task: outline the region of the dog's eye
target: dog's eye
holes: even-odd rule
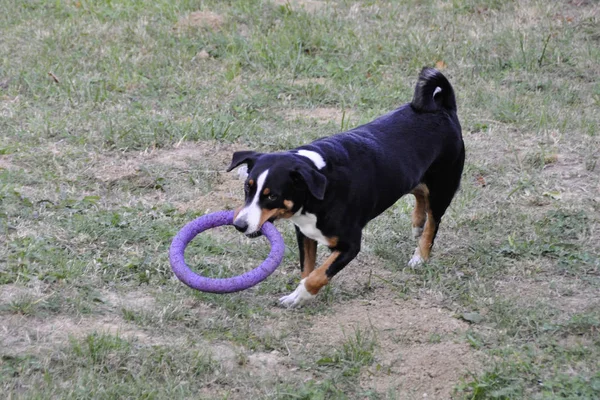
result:
[[[247,181],[244,185],[244,190],[247,194],[250,190],[250,186],[248,182]]]
[[[278,196],[274,194],[269,194],[271,195],[268,195],[267,199],[270,201],[276,201],[278,198]]]

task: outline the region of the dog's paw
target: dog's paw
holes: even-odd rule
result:
[[[424,262],[424,261],[420,255],[413,255],[413,257],[409,260],[408,265],[409,267],[414,268],[421,266]]]
[[[423,228],[421,227],[413,227],[412,230],[413,237],[416,239],[420,238],[423,232]]]
[[[411,268],[416,268],[420,266],[424,263],[424,260],[421,255],[420,249],[417,247],[411,259],[409,260],[408,265]]]
[[[280,304],[288,308],[297,308],[313,300],[317,296],[308,292],[305,287],[304,283],[305,279],[303,279],[295,290],[295,291],[288,295],[284,296],[279,299]]]

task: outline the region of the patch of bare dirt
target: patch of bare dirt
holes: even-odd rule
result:
[[[192,171],[204,177],[201,183],[193,185],[181,185],[177,188],[164,190],[144,191],[140,194],[127,191],[112,194],[111,201],[121,204],[138,203],[156,204],[168,202],[175,205],[180,211],[193,210],[200,210],[205,212],[237,208],[243,198],[243,184],[235,170],[227,174],[226,169],[230,162],[232,153],[242,148],[238,145],[225,144],[217,142],[203,142],[193,143],[183,142],[171,149],[154,149],[142,152],[90,156],[93,161],[90,169],[92,177],[100,181],[111,184],[120,181],[128,181],[136,187],[152,187],[155,183],[155,175],[161,176],[168,183],[171,178],[181,179]]]
[[[227,165],[234,150],[233,146],[216,142],[201,142],[193,143],[183,142],[171,149],[155,149],[133,153],[125,153],[118,156],[110,155],[90,156],[96,158],[93,173],[94,177],[100,181],[109,182],[115,181],[136,175],[142,166],[155,164],[182,169],[188,168],[191,164],[200,162],[204,165],[211,167],[222,169],[224,165]]]
[[[327,79],[323,77],[318,77],[320,78],[309,78],[297,79],[293,81],[294,84],[302,86],[312,84],[318,84],[323,85],[327,83]]]
[[[10,156],[3,155],[1,156],[0,157],[0,169],[3,169],[10,170],[15,168],[15,166],[12,161]]]
[[[204,49],[199,52],[198,52],[194,58],[194,59],[201,60],[205,60],[210,58],[210,54],[205,50]]]
[[[1,286],[3,290],[0,290],[0,304],[7,304],[14,301],[27,297],[39,297],[43,296],[42,285],[39,280],[33,280],[26,286],[18,284],[5,284]]]
[[[401,398],[415,398],[450,399],[453,387],[468,371],[473,371],[476,365],[473,358],[472,349],[465,343],[451,343],[420,344],[405,346],[387,351],[380,356],[381,369],[374,372],[372,367],[368,374],[363,374],[361,381],[361,386],[372,388],[381,393],[385,393],[392,389]]]
[[[273,0],[273,4],[280,6],[289,6],[293,10],[304,10],[308,12],[314,12],[318,11],[322,9],[326,6],[326,2],[317,0]]]
[[[124,322],[119,318],[112,316],[108,316],[100,318],[72,318],[63,316],[54,318],[44,319],[19,315],[8,315],[0,318],[0,348],[5,349],[6,353],[16,355],[22,352],[40,351],[55,348],[57,344],[67,344],[70,337],[81,338],[95,332],[116,335],[126,338],[138,340],[143,343],[152,344],[160,344],[164,342],[163,338],[153,336],[149,333]]]
[[[218,183],[214,185],[210,193],[198,196],[191,201],[179,202],[176,205],[179,211],[184,212],[188,210],[201,210],[205,212],[211,212],[226,209],[230,210],[239,207],[243,204],[243,180],[240,180],[235,172],[219,175]]]
[[[130,177],[135,176],[138,172],[139,163],[133,159],[126,160],[114,159],[106,159],[106,162],[97,167],[93,172],[96,179],[106,182],[111,182],[121,180]]]
[[[500,296],[513,299],[519,304],[531,306],[540,303],[548,304],[561,311],[566,319],[575,314],[585,312],[592,309],[600,307],[600,292],[589,287],[583,283],[577,280],[554,276],[550,280],[545,278],[526,280],[506,280],[496,282],[495,291]]]
[[[586,166],[586,161],[580,153],[558,153],[556,157],[555,161],[544,166],[541,175],[542,180],[546,180],[553,185],[547,187],[552,193],[556,192],[556,196],[563,200],[570,200],[577,201],[583,198],[592,198],[600,202],[600,186],[598,183],[600,179],[600,168],[594,165],[594,169],[590,166]],[[587,161],[588,165],[596,162],[591,157]]]
[[[251,370],[260,375],[272,375],[277,376],[284,372],[288,372],[287,361],[285,357],[281,353],[276,350],[269,352],[260,352],[252,353],[247,356],[247,367]]]
[[[181,28],[209,28],[213,30],[217,30],[223,25],[224,21],[224,17],[220,15],[210,11],[195,11],[179,19],[177,26]]]
[[[216,165],[217,160],[222,161],[230,157],[225,157],[222,152],[230,147],[216,142],[198,142],[196,143],[183,143],[175,148],[156,151],[152,152],[148,160],[150,162],[183,169],[189,167],[191,161],[205,160],[208,164]]]
[[[288,120],[293,121],[299,119],[315,120],[321,123],[327,123],[332,121],[339,125],[342,121],[342,119],[347,120],[350,116],[349,112],[337,108],[323,107],[311,109],[291,109],[286,111],[284,117]]]
[[[123,293],[119,293],[111,291],[101,291],[101,298],[110,305],[119,309],[124,307],[128,309],[137,310],[149,310],[154,308],[156,304],[155,297],[146,292],[139,290],[134,290]]]
[[[468,328],[468,324],[453,317],[449,311],[433,306],[426,301],[406,301],[394,299],[392,294],[384,290],[378,290],[378,294],[369,300],[359,299],[335,305],[331,315],[312,318],[312,326],[305,331],[308,338],[318,338],[318,346],[337,346],[353,337],[355,329],[374,332],[377,344],[375,363],[361,377],[361,383],[364,388],[371,388],[384,393],[392,389],[403,398],[414,396],[421,398],[425,397],[440,399],[449,398],[454,384],[469,371],[473,370],[478,364],[476,352],[461,337]]]

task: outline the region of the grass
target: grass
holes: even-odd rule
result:
[[[464,0],[440,1],[259,1],[29,1],[4,3],[0,21],[0,205],[0,390],[10,398],[193,398],[338,399],[447,398],[599,398],[600,218],[598,175],[600,76],[599,16],[595,2]],[[279,224],[287,245],[284,263],[267,281],[245,292],[229,295],[196,294],[174,279],[166,255],[171,238],[184,223],[208,211],[238,206],[242,192],[241,183],[224,172],[234,149],[282,150],[364,123],[410,100],[418,70],[425,65],[441,67],[456,89],[467,154],[462,187],[444,219],[432,260],[420,270],[405,267],[415,246],[410,234],[411,198],[401,200],[365,229],[362,254],[306,309],[290,312],[278,308],[276,298],[293,290],[299,280],[293,227]],[[189,264],[208,276],[232,276],[257,265],[267,254],[264,239],[250,241],[225,228],[197,237],[186,254]],[[466,312],[479,318],[463,321]]]
[[[173,350],[168,347],[152,348],[136,348],[136,343],[119,337],[106,334],[92,334],[78,340],[73,339],[69,345],[51,358],[42,360],[35,357],[19,358],[5,358],[3,364],[3,373],[29,381],[26,389],[32,397],[44,397],[56,395],[67,398],[88,397],[98,398],[127,397],[157,398],[168,396],[183,396],[198,395],[196,388],[208,385],[218,372],[216,363],[207,355],[198,350],[193,350],[181,356],[173,356]],[[70,384],[65,385],[60,376],[71,375]],[[188,383],[181,382],[180,378],[195,382],[193,386]]]

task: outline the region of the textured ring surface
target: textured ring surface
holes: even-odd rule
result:
[[[174,238],[171,244],[169,252],[170,265],[177,278],[190,287],[204,292],[219,293],[229,293],[244,290],[257,284],[272,274],[282,261],[284,253],[284,244],[282,236],[270,222],[265,222],[261,230],[271,245],[271,251],[265,260],[256,268],[241,275],[229,278],[210,278],[201,276],[193,272],[187,265],[184,258],[185,250],[189,242],[201,232],[215,227],[232,224],[234,211],[221,211],[204,215],[190,222],[183,227]]]

